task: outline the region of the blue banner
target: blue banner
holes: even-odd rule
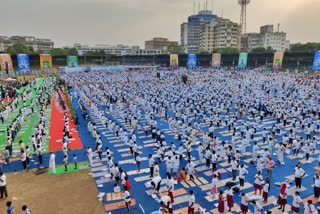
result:
[[[27,54],[17,54],[18,66],[19,70],[25,73],[30,74],[30,68],[29,59],[29,55]]]
[[[315,55],[312,69],[315,70],[320,70],[320,51],[315,51]]]
[[[197,55],[195,54],[188,54],[188,68],[195,68],[197,65]]]

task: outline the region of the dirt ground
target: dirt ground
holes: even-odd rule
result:
[[[33,170],[29,170],[28,172],[6,173],[7,181],[8,199],[0,199],[0,213],[6,213],[6,202],[10,200],[12,201],[14,207],[15,213],[22,213],[21,206],[26,204],[33,214],[88,214],[92,213],[99,214],[105,214],[102,202],[97,200],[98,191],[93,178],[88,174],[90,170],[85,170],[52,176],[48,176],[48,172],[40,175],[35,175]],[[15,200],[12,198],[14,197],[18,198]]]

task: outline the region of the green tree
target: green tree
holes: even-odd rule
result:
[[[66,51],[67,55],[72,56],[78,56],[78,52],[76,48],[66,48],[68,49],[63,49]]]
[[[56,55],[67,55],[67,53],[64,49],[58,48],[52,48],[49,52],[49,54]]]
[[[201,49],[200,54],[209,54],[209,52],[204,50],[202,50]]]
[[[29,47],[21,43],[17,43],[13,44],[14,45],[8,47],[5,52],[10,54],[12,55],[24,53],[27,54],[33,53],[33,47],[32,49]]]
[[[297,44],[292,44],[290,48],[290,51],[296,52],[303,51],[312,51],[319,50],[320,48],[320,43],[308,43],[304,44],[300,43],[295,43]]]
[[[180,45],[176,44],[171,44],[169,45],[168,45],[166,49],[167,53],[172,54],[181,54],[185,53],[185,52],[184,48]]]
[[[85,54],[85,56],[106,56],[107,54],[102,50],[98,51],[90,51]]]
[[[215,51],[218,53],[222,53],[227,54],[238,53],[240,52],[238,48],[231,47],[228,47],[224,48],[220,48]]]
[[[251,53],[272,53],[273,51],[272,47],[268,46],[267,49],[263,47],[261,47],[255,48],[251,50]]]

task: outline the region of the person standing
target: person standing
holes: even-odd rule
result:
[[[68,160],[67,155],[64,155],[63,163],[65,167],[65,171],[67,171]]]
[[[313,179],[314,183],[314,196],[315,198],[319,198],[320,194],[320,175],[319,177],[320,172],[317,171],[316,174]]]
[[[88,157],[89,163],[90,168],[92,164],[93,153],[92,150],[90,146],[88,146],[86,152],[86,153]]]
[[[306,204],[304,206],[304,210],[303,214],[312,214],[316,213],[316,209],[314,205],[312,204],[312,200],[308,200]]]
[[[231,162],[232,168],[232,179],[233,181],[236,180],[238,166],[238,162],[236,161],[235,157],[233,157]]]
[[[268,197],[268,193],[270,189],[270,184],[268,178],[267,178],[264,183],[263,192],[263,200],[264,198],[263,202],[267,203]]]
[[[2,173],[4,172],[0,172],[0,198],[3,198],[3,193],[7,199],[8,195],[6,185],[6,176]]]
[[[74,166],[75,164],[74,169],[77,169],[77,159],[76,154],[73,154],[73,158],[74,164]]]
[[[292,204],[291,209],[291,210],[293,213],[294,214],[299,214],[300,212],[300,204],[302,203],[302,199],[300,198],[299,193],[300,192],[296,191],[293,196]]]
[[[167,175],[168,180],[167,178],[167,184],[168,194],[171,200],[171,204],[175,203],[174,202],[174,198],[173,194],[174,188],[174,180],[170,174]]]
[[[230,186],[228,186],[228,188],[226,192],[227,205],[229,209],[228,212],[231,212],[231,210],[233,206],[233,192]]]
[[[37,147],[37,151],[36,151],[39,161],[39,170],[41,168],[43,160],[42,157],[42,150],[40,145],[38,143]]]
[[[150,178],[153,178],[154,170],[154,165],[155,161],[152,156],[152,154],[149,154],[149,162],[150,174]]]
[[[49,166],[52,170],[52,174],[55,174],[56,173],[55,162],[55,154],[52,152],[50,152],[51,156],[50,154]]]
[[[29,210],[25,204],[24,206],[23,204],[22,209],[24,212],[24,214],[31,214],[30,210]]]
[[[269,157],[266,164],[267,172],[267,177],[270,182],[271,180],[272,174],[272,170],[275,166],[275,162],[273,161],[271,156],[269,154]]]
[[[257,194],[257,189],[259,189],[259,195],[261,195],[261,192],[262,188],[261,184],[263,180],[263,178],[260,171],[259,170],[255,176],[255,180],[254,184],[255,194]]]
[[[21,149],[21,160],[23,165],[24,171],[27,167],[26,154],[24,150],[25,149]]]
[[[7,210],[7,214],[14,214],[14,209],[12,205],[12,202],[11,201],[7,201],[6,206],[8,207]]]
[[[189,197],[188,213],[189,214],[194,214],[195,202],[195,197],[192,189],[191,191],[190,189],[189,194],[190,194]]]
[[[226,203],[226,200],[223,194],[224,193],[221,189],[219,196],[218,205],[218,211],[220,214],[224,214],[226,210],[226,205],[225,207]]]
[[[244,164],[241,164],[239,171],[239,175],[240,187],[244,187],[244,183],[245,175],[248,174],[248,171],[245,169]]]
[[[283,183],[280,189],[279,198],[278,196],[277,204],[281,206],[277,209],[282,209],[282,212],[284,212],[285,208],[286,203],[287,205],[287,187],[286,183]]]
[[[303,177],[305,176],[305,171],[302,169],[300,164],[298,164],[296,168],[295,166],[294,172],[295,178],[296,188],[300,188],[299,189],[301,188],[302,178]]]
[[[241,196],[241,204],[240,209],[241,207],[242,214],[247,214],[248,210],[248,205],[250,201],[250,199],[247,195],[246,193],[241,193],[240,198]]]
[[[131,199],[131,195],[129,191],[128,192],[128,187],[126,186],[124,186],[124,198],[127,209],[127,212],[131,211],[130,210]]]

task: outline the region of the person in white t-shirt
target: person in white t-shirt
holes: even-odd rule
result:
[[[293,213],[294,214],[299,214],[300,212],[299,213],[300,209],[300,204],[302,203],[302,199],[300,198],[299,193],[300,192],[296,191],[293,196],[292,204],[291,209],[291,210]]]
[[[92,160],[93,156],[92,150],[90,146],[88,146],[86,152],[86,153],[88,157],[89,163],[90,168],[92,164]]]
[[[261,214],[263,210],[262,206],[255,201],[251,201],[252,204],[254,208],[254,214]]]
[[[129,191],[128,190],[127,186],[124,186],[124,198],[128,213],[130,209],[131,200],[131,196]]]
[[[314,183],[314,196],[317,198],[319,198],[320,194],[320,175],[319,177],[320,172],[317,171],[316,174],[313,179]]]
[[[258,194],[262,195],[261,194],[262,187],[261,184],[263,180],[263,178],[260,171],[259,170],[255,176],[255,180],[254,184],[255,194],[257,194],[257,190],[258,188],[260,193]]]
[[[189,197],[188,212],[188,214],[194,214],[195,202],[195,197],[192,189],[191,191],[190,189],[189,194],[190,194]]]
[[[304,209],[303,214],[316,214],[318,213],[315,207],[312,203],[312,200],[308,200],[308,202],[304,205]]]
[[[300,164],[298,164],[296,168],[295,166],[294,172],[295,178],[296,188],[301,188],[301,185],[302,177],[306,176],[305,175],[305,171],[302,169]]]
[[[242,214],[247,214],[248,210],[248,205],[250,201],[250,199],[246,193],[241,193],[240,198],[241,196],[241,204],[240,209],[241,207]]]
[[[6,185],[6,176],[2,173],[4,172],[0,172],[0,192],[1,196],[0,197],[3,198],[3,193],[7,199],[8,195]]]
[[[160,199],[161,202],[159,203],[166,208],[169,212],[171,214],[172,212],[172,207],[171,200],[169,196],[165,195],[164,197],[163,195]]]

